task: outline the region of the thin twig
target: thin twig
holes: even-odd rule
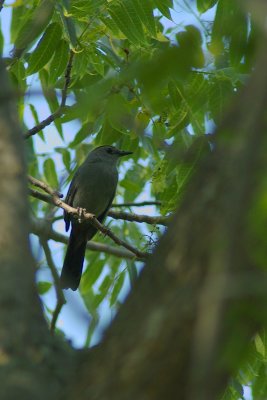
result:
[[[154,216],[140,215],[131,213],[123,212],[118,212],[110,210],[108,213],[109,216],[115,219],[124,219],[122,220],[132,221],[140,223],[146,223],[154,225],[156,224],[158,225],[162,225],[167,226],[168,224],[169,219],[168,217],[160,216]]]
[[[44,237],[40,236],[40,241],[45,253],[48,265],[52,274],[54,280],[56,293],[57,301],[57,302],[53,315],[51,322],[50,331],[52,335],[54,334],[57,320],[61,310],[63,306],[66,302],[62,289],[61,289],[59,276],[55,265],[52,256],[51,252],[46,239]]]
[[[62,88],[62,93],[61,102],[59,108],[53,113],[48,117],[35,126],[29,130],[24,134],[24,138],[27,139],[32,136],[34,135],[50,124],[63,115],[65,106],[66,105],[67,93],[71,78],[70,76],[71,74],[72,65],[74,53],[71,49],[68,63],[65,74],[65,82],[63,90]]]
[[[86,220],[98,230],[102,232],[103,234],[108,236],[117,244],[124,247],[128,250],[135,254],[138,258],[143,259],[147,258],[147,253],[143,253],[123,240],[118,238],[115,234],[99,222],[94,214],[86,212],[84,212],[82,216],[83,220]],[[68,213],[75,217],[80,217],[80,213],[78,209],[70,206],[61,200],[60,199],[55,191],[47,185],[33,177],[29,177],[29,181],[36,186],[38,186],[46,192],[51,195],[52,203],[57,206],[63,209]]]
[[[143,201],[145,202],[133,203],[128,203],[112,204],[111,208],[124,207],[140,207],[154,205],[161,205],[161,202],[159,201]]]
[[[167,226],[169,221],[169,217],[159,216],[153,216],[141,215],[130,213],[122,212],[118,212],[110,210],[107,215],[115,219],[121,219],[133,222],[144,223],[155,225],[162,225]],[[41,193],[37,190],[29,189],[29,192],[31,196],[51,204],[54,204],[52,200],[50,195],[48,195]],[[31,177],[31,179],[35,179],[33,178]],[[47,186],[46,184],[43,185]]]
[[[29,175],[28,178],[29,182],[33,185],[40,188],[52,196],[57,196],[61,198],[64,196],[57,191],[53,189],[48,185],[44,182],[37,179]],[[31,192],[38,193],[40,193],[39,192],[31,190],[33,191]],[[51,203],[53,203],[52,201]],[[41,193],[40,194],[41,196]]]
[[[62,91],[62,97],[60,107],[63,109],[66,103],[68,87],[69,87],[71,79],[71,72],[73,60],[74,54],[74,53],[71,49],[68,62],[65,73],[65,82],[64,87]]]
[[[68,242],[68,237],[52,229],[51,224],[47,223],[47,220],[41,219],[35,219],[31,221],[31,233],[35,234],[35,235],[44,237],[47,240],[52,240],[56,242],[67,244]],[[116,247],[97,242],[91,240],[91,241],[87,242],[87,247],[90,251],[94,251],[101,252],[115,256],[120,258],[129,259],[134,259],[138,260],[138,257],[130,251]],[[149,255],[147,252],[147,256]]]

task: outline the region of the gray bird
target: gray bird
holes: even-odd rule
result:
[[[101,223],[104,219],[110,207],[114,197],[118,181],[117,163],[120,157],[132,154],[132,152],[120,150],[112,146],[106,145],[95,148],[90,152],[83,164],[77,170],[70,185],[65,201],[68,204],[73,207],[85,208],[87,212],[94,214]],[[80,223],[77,219],[71,218],[70,214],[64,212],[65,227],[67,232],[71,222],[72,227],[67,250],[65,257],[60,279],[61,287],[65,289],[70,288],[75,291],[78,287],[81,279],[87,241],[95,235],[97,231],[89,222]]]

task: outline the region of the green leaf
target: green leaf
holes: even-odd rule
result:
[[[15,80],[15,84],[18,86],[20,91],[25,91],[27,87],[26,78],[26,73],[25,69],[24,64],[21,60],[17,60],[11,67],[10,70],[11,76],[12,74],[14,78],[13,81]]]
[[[112,283],[112,280],[110,276],[108,275],[106,275],[104,279],[99,288],[100,293],[104,295],[105,296],[106,296],[109,289]]]
[[[168,88],[171,100],[175,109],[176,110],[178,110],[180,108],[183,98],[181,91],[175,81],[170,81],[168,84]]]
[[[76,134],[73,140],[73,141],[70,142],[69,147],[73,149],[74,148],[75,148],[85,139],[91,134],[91,124],[85,123],[81,128]]]
[[[120,140],[122,133],[120,129],[120,131],[115,128],[112,126],[111,125],[108,119],[105,119],[105,120],[96,138],[96,144],[99,145],[103,145],[107,143],[114,143]]]
[[[59,187],[57,175],[54,161],[50,158],[49,158],[45,160],[43,165],[44,173],[45,178],[48,183],[53,189],[57,189]]]
[[[32,113],[34,120],[34,121],[36,125],[39,124],[40,120],[39,122],[38,114],[33,104],[29,104],[30,109]],[[37,133],[40,138],[45,142],[45,138],[42,130]]]
[[[94,316],[93,317],[98,319],[98,314],[97,309],[102,300],[102,295],[95,294],[93,290],[94,289],[90,289],[83,294],[83,292],[81,291],[83,298],[85,304],[90,314]]]
[[[38,292],[41,296],[42,295],[48,292],[52,286],[52,283],[44,281],[40,281],[42,282],[38,282],[37,285]]]
[[[252,387],[252,398],[255,399],[265,399],[267,395],[267,389],[266,370],[266,363],[262,363],[262,364],[257,374],[255,374],[255,375]]]
[[[155,5],[162,14],[162,15],[171,20],[172,20],[169,8],[173,8],[173,1],[171,0],[154,0]]]
[[[218,0],[197,0],[197,7],[199,12],[202,13],[206,12],[207,10],[211,8],[216,4]]]
[[[89,62],[88,58],[88,54],[85,48],[83,48],[80,52],[76,54],[74,58],[72,72],[74,76],[75,74],[75,78],[79,78],[83,77],[86,73],[88,69]]]
[[[111,293],[110,302],[110,306],[112,306],[117,302],[118,298],[119,295],[124,283],[126,275],[125,272],[121,272],[118,278],[117,278],[112,291]]]
[[[236,66],[240,63],[243,58],[245,54],[249,29],[248,18],[246,14],[239,10],[236,11],[235,23],[232,30],[230,37],[230,45],[229,50],[231,65]]]
[[[131,286],[133,287],[137,279],[138,275],[137,269],[135,265],[134,261],[131,261],[127,260],[127,271],[129,275]]]
[[[57,9],[58,7],[60,17],[64,28],[64,32],[69,40],[73,49],[75,49],[78,43],[76,32],[75,24],[72,18],[70,17],[69,12],[69,0],[62,0],[62,2],[57,2]]]
[[[100,259],[100,255],[97,251],[93,256],[94,257],[90,256],[88,265],[83,276],[81,291],[84,295],[89,289],[91,289],[94,284],[100,276],[103,270],[106,260]]]
[[[19,57],[25,49],[30,46],[35,39],[37,39],[47,24],[51,20],[54,10],[54,5],[53,1],[49,0],[42,0],[39,4],[31,13],[27,14],[27,19],[23,18],[23,23],[22,27],[18,30],[14,45],[15,45],[13,52],[14,57]]]
[[[142,175],[144,168],[140,165],[135,165],[135,167],[128,170],[124,178],[120,183],[121,187],[125,188],[125,193],[124,198],[126,202],[132,202],[140,193],[142,189],[144,183],[142,183]]]
[[[176,36],[181,51],[183,55],[183,58],[187,59],[188,64],[195,68],[203,68],[204,64],[204,57],[202,47],[202,39],[200,31],[196,27],[192,25],[185,26],[185,31],[179,32]]]
[[[122,2],[120,1],[111,3],[108,8],[108,11],[111,17],[117,26],[121,31],[130,41],[136,45],[146,44],[145,36],[142,24],[133,3],[133,0],[125,0]]]
[[[70,10],[70,14],[74,17],[79,19],[83,21],[88,21],[90,17],[94,15],[95,13],[100,11],[101,7],[107,3],[107,0],[77,0],[79,1],[72,2],[72,4]]]
[[[28,65],[27,74],[30,75],[39,71],[42,67],[46,65],[53,55],[60,39],[62,33],[60,25],[56,23],[51,23],[47,28],[39,42],[36,48],[30,56],[28,61]]]
[[[32,8],[28,8],[24,5],[20,5],[20,6],[12,8],[12,16],[10,30],[11,42],[14,43],[19,31],[24,24],[26,20],[28,20],[32,14],[33,10]]]
[[[95,313],[90,321],[89,327],[88,329],[86,341],[84,347],[86,348],[90,346],[92,337],[95,330],[98,324],[99,320],[98,314],[96,313]]]
[[[209,98],[209,109],[212,117],[216,122],[220,121],[224,117],[225,109],[229,101],[230,96],[234,94],[234,88],[230,80],[226,78],[225,80],[221,78],[217,79],[211,79],[210,85],[211,87]]]
[[[61,147],[57,147],[56,146],[55,151],[61,154],[62,156],[63,163],[67,170],[68,171],[70,171],[71,167],[71,158],[69,150],[66,148]]]
[[[132,111],[129,106],[129,105],[124,96],[119,93],[115,93],[110,95],[107,102],[106,111],[106,116],[111,126],[116,130],[123,133],[127,132],[127,128],[129,129],[131,122],[131,116],[130,112]]]
[[[98,53],[98,52],[96,49],[94,52],[94,50],[90,52],[89,59],[90,66],[100,75],[103,77],[104,77],[105,73],[105,64],[103,59],[103,55]]]
[[[139,0],[134,0],[133,2],[136,12],[145,28],[150,34],[152,37],[156,37],[157,34],[156,29],[155,19],[153,13],[153,4],[151,0],[145,0],[147,1]]]
[[[264,358],[266,357],[266,349],[262,339],[258,333],[255,338],[255,344],[257,352]]]
[[[56,81],[61,75],[65,70],[68,62],[69,54],[69,48],[68,44],[65,40],[61,40],[58,44],[51,62],[49,70],[49,83],[53,85]]]
[[[46,69],[41,69],[39,72],[39,76],[42,87],[43,93],[48,104],[51,112],[53,113],[54,112],[59,108],[59,104],[57,96],[56,90],[55,90],[48,86],[49,78],[48,73]],[[62,119],[57,118],[53,121],[56,127],[61,138],[63,138],[63,133],[61,123]]]

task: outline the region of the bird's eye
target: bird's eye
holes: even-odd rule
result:
[[[111,148],[108,148],[107,151],[107,153],[112,154],[112,152],[113,152]]]

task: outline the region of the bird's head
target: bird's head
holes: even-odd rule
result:
[[[90,160],[96,159],[95,160],[114,162],[116,163],[117,161],[120,157],[132,154],[132,152],[128,151],[121,150],[113,146],[107,145],[103,145],[96,148],[92,151],[90,152],[89,156]]]

